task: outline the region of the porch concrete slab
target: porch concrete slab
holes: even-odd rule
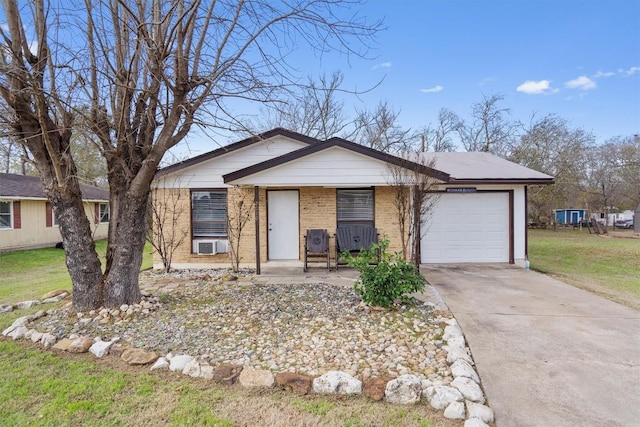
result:
[[[253,280],[256,283],[280,284],[284,283],[291,284],[309,284],[321,282],[345,286],[353,286],[354,281],[359,277],[359,273],[355,270],[350,268],[340,268],[336,271],[335,267],[328,271],[326,267],[310,267],[307,272],[304,272],[302,263],[282,262],[275,263],[271,262],[261,265],[261,275],[254,275]]]
[[[430,265],[422,268],[423,273],[444,299],[463,329],[474,358],[490,405],[494,409],[497,426],[520,426],[640,426],[640,312],[631,309],[538,273],[507,265]]]

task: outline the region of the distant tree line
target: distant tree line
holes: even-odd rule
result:
[[[372,107],[348,113],[341,95],[355,93],[342,88],[343,76],[337,71],[330,76],[322,75],[316,81],[311,76],[287,105],[263,110],[262,116],[252,125],[252,133],[279,126],[321,139],[337,136],[386,152],[445,151],[478,151],[489,152],[514,162],[555,177],[556,184],[549,186],[532,186],[529,192],[529,214],[532,221],[551,216],[553,209],[585,207],[591,213],[603,212],[607,213],[636,208],[640,203],[640,137],[636,135],[618,136],[599,142],[592,133],[572,125],[569,121],[555,114],[540,116],[533,114],[527,124],[512,118],[510,108],[504,106],[504,96],[499,94],[485,95],[479,101],[472,104],[467,119],[446,108],[440,109],[435,123],[428,123],[418,129],[405,129],[399,123],[400,112],[384,101]]]

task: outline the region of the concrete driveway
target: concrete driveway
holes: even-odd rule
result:
[[[610,301],[535,272],[507,265],[474,265],[456,266],[432,265],[421,270],[444,299],[462,327],[470,347],[490,405],[494,410],[498,427],[529,426],[640,426],[640,312]]]

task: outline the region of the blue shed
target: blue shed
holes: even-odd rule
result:
[[[586,209],[556,209],[554,211],[555,221],[557,224],[570,225],[578,224],[586,219]]]

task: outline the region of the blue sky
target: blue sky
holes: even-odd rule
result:
[[[595,134],[598,143],[617,135],[629,136],[640,133],[640,1],[593,0],[487,1],[393,1],[371,0],[360,7],[360,14],[372,20],[384,18],[387,29],[380,33],[370,60],[353,59],[349,61],[338,55],[310,56],[308,47],[292,53],[300,56],[300,73],[317,75],[340,70],[344,73],[346,87],[364,89],[384,78],[379,87],[358,98],[346,98],[346,110],[349,114],[356,108],[373,107],[380,101],[386,101],[400,112],[400,125],[416,129],[435,122],[438,110],[444,106],[466,119],[473,103],[481,100],[483,95],[504,95],[502,106],[511,109],[513,119],[528,123],[533,113],[538,117],[553,113],[568,120],[573,127],[580,127]]]
[[[481,99],[483,94],[504,94],[503,106],[510,107],[515,118],[527,121],[534,111],[539,115],[555,113],[568,120],[575,126],[594,132],[598,141],[617,135],[640,134],[640,1],[553,1],[371,1],[365,10],[368,15],[384,14],[388,29],[380,35],[378,57],[370,73],[387,74],[383,84],[366,98],[383,98],[400,110],[403,125],[413,127],[434,121],[438,110],[443,106],[465,116],[473,103]],[[346,77],[350,69],[342,68]]]

